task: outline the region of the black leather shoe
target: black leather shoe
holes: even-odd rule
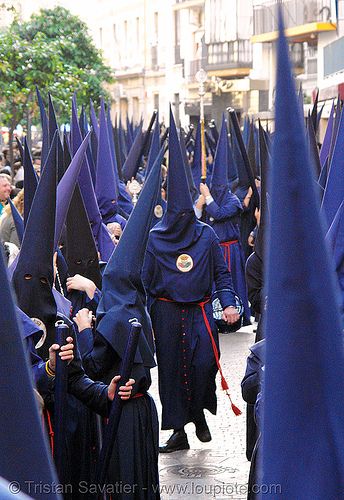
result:
[[[202,442],[207,442],[211,441],[212,438],[207,424],[206,420],[204,420],[199,422],[195,422],[196,430],[196,435],[198,439]]]
[[[163,447],[159,447],[159,452],[162,453],[170,453],[175,451],[191,449],[190,448],[188,441],[187,436],[184,430],[177,430],[179,431],[174,431],[173,433],[166,443]]]

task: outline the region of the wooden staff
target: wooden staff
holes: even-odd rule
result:
[[[196,79],[199,83],[199,87],[200,105],[200,115],[201,137],[201,178],[202,182],[205,182],[206,176],[206,157],[205,144],[204,121],[204,94],[205,96],[204,84],[206,81],[207,77],[206,73],[202,67],[196,74]]]

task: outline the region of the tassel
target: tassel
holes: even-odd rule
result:
[[[221,377],[221,384],[222,390],[227,391],[229,388],[227,383],[224,377],[222,375]]]
[[[205,312],[204,305],[208,300],[207,301],[198,303],[198,304],[202,309],[203,316],[204,320],[206,326],[211,340],[216,361],[221,377],[221,382],[222,390],[224,390],[229,398],[233,412],[237,416],[242,415],[240,409],[235,406],[232,401],[230,395],[228,391],[229,389],[228,384],[223,374],[219,361],[219,356],[215,342],[212,334],[210,325]],[[160,300],[166,300],[165,298]]]
[[[236,416],[238,416],[242,414],[241,410],[232,403],[231,406],[233,411]]]

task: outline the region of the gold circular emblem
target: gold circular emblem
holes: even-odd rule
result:
[[[154,213],[157,218],[161,218],[163,215],[163,209],[161,205],[156,205],[154,209]]]
[[[176,265],[178,269],[182,272],[186,272],[190,271],[193,267],[193,261],[191,257],[187,254],[183,254],[179,256],[176,262]]]

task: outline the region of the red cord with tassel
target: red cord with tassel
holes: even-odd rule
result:
[[[221,384],[222,390],[224,390],[229,398],[231,403],[231,407],[235,415],[237,416],[241,415],[241,411],[233,402],[229,393],[229,388],[226,380],[223,374],[222,369],[220,365],[218,352],[217,347],[215,341],[211,332],[211,328],[205,312],[204,305],[211,299],[204,301],[197,304],[201,307],[204,319],[208,332],[210,336],[215,356],[217,365],[221,376]]]

